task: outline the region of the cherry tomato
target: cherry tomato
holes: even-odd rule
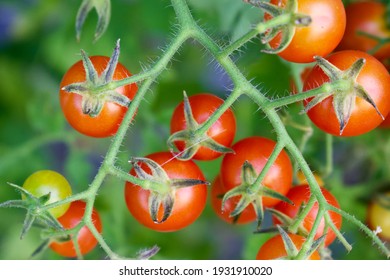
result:
[[[367,223],[370,229],[375,230],[379,227],[381,228],[381,232],[378,233],[378,236],[383,239],[390,241],[390,191],[382,195],[387,200],[386,204],[381,202],[380,200],[373,200],[370,204],[367,211]]]
[[[299,210],[302,203],[307,203],[310,197],[310,189],[308,185],[300,185],[290,189],[286,196],[295,204],[293,205],[283,202],[278,203],[274,209],[283,213],[292,218],[295,218]],[[304,218],[303,223],[304,228],[308,231],[310,231],[318,212],[318,203],[316,202],[310,211],[308,215]],[[333,195],[328,191],[324,188],[321,188],[321,191],[328,203],[338,208],[339,208],[339,204]],[[339,214],[330,211],[329,214],[331,219],[338,229],[342,228],[341,227],[342,222],[342,218]],[[334,233],[331,229],[327,229],[325,240],[324,242],[325,246],[329,245],[334,241],[336,237]],[[316,240],[323,235],[325,226],[325,221],[326,220],[322,219],[320,225],[317,230],[315,237]],[[275,217],[273,221],[277,224],[280,223]]]
[[[211,201],[212,207],[215,213],[223,220],[229,223],[239,224],[243,224],[250,223],[256,220],[256,214],[253,207],[246,207],[238,216],[238,218],[233,217],[229,217],[230,213],[234,210],[236,206],[239,201],[240,197],[233,197],[229,199],[225,202],[224,209],[221,208],[222,204],[222,198],[225,193],[220,176],[218,175],[215,179],[211,187]]]
[[[341,70],[347,70],[357,59],[364,58],[366,62],[357,78],[357,83],[361,85],[368,93],[375,103],[382,115],[386,117],[390,110],[390,78],[389,74],[383,65],[378,60],[364,52],[358,51],[340,51],[329,56],[327,60]],[[341,136],[354,136],[366,133],[378,126],[383,120],[372,106],[362,98],[357,97],[351,116]],[[315,125],[326,132],[340,137],[340,129],[339,122],[333,108],[333,97],[330,96],[308,111],[308,115]],[[304,85],[304,91],[315,88],[330,80],[319,67],[315,66],[307,78]],[[311,100],[309,99],[304,102],[306,104]]]
[[[265,242],[259,250],[256,257],[257,260],[270,260],[284,258],[288,258],[284,244],[281,235],[276,235]],[[299,235],[292,234],[288,234],[294,244],[299,251],[305,241],[305,238]],[[308,259],[311,260],[320,260],[320,255],[318,251],[314,251]]]
[[[221,174],[222,182],[226,191],[238,186],[242,183],[241,173],[244,162],[247,161],[253,166],[257,174],[262,170],[275,147],[276,143],[272,140],[263,137],[253,136],[241,140],[232,146],[234,153],[226,154],[223,159],[221,169]],[[263,180],[263,185],[278,192],[283,195],[287,193],[292,184],[293,172],[292,165],[288,155],[283,149]],[[268,207],[276,205],[279,201],[278,199],[267,197],[263,197],[263,206]]]
[[[58,219],[58,220],[65,229],[70,229],[76,227],[80,222],[83,218],[86,206],[86,203],[82,201],[75,201],[71,203],[70,207],[66,213]],[[96,247],[97,241],[90,231],[85,225],[78,233],[77,239],[81,254],[84,255],[88,253]],[[72,241],[70,239],[69,241],[61,242],[56,241],[51,243],[50,246],[51,249],[62,256],[67,257],[77,257],[76,252]],[[97,211],[94,208],[91,216],[94,225],[100,234],[102,231],[102,226],[100,217]]]
[[[334,50],[339,43],[343,36],[346,24],[346,18],[344,6],[341,0],[298,0],[298,13],[304,14],[310,16],[312,20],[309,26],[301,27],[297,27],[293,39],[286,49],[277,54],[288,61],[300,63],[306,63],[314,61],[314,56],[316,55],[324,57]],[[270,41],[271,48],[276,48],[280,43],[281,37],[279,33],[274,39]],[[282,7],[286,5],[286,0],[271,0],[270,3]],[[265,19],[268,20],[272,17],[268,14],[265,14]]]
[[[39,197],[46,195],[50,193],[50,199],[45,203],[48,204],[53,203],[64,199],[72,194],[72,190],[70,185],[66,178],[60,174],[54,171],[48,170],[42,170],[34,173],[29,176],[25,181],[22,187],[33,195]],[[53,216],[57,218],[61,216],[69,209],[70,203],[66,203],[48,210]]]
[[[363,34],[359,34],[360,31],[383,38],[390,38],[390,30],[386,25],[385,19],[386,7],[383,3],[375,2],[355,2],[357,3],[352,3],[346,7],[347,24],[344,36],[337,48],[339,50],[360,50],[366,52],[375,47],[379,43],[376,41]],[[386,43],[381,48],[376,51],[373,55],[380,60],[387,58],[390,58],[390,43]]]
[[[304,174],[300,169],[297,173],[297,179],[298,185],[304,184],[308,184],[307,180]],[[320,187],[324,186],[324,182],[320,175],[316,175],[318,174],[313,174],[315,179]]]
[[[390,128],[390,115],[388,115],[385,119],[380,125],[381,128]]]
[[[86,76],[82,61],[80,60],[72,66],[70,68],[65,74],[60,85],[60,104],[66,119],[73,128],[85,135],[93,137],[106,137],[114,135],[117,131],[126,112],[127,108],[112,102],[106,102],[102,110],[98,116],[92,117],[82,112],[82,98],[80,94],[68,93],[62,90],[63,87],[70,84],[78,82],[83,82],[86,80]],[[91,56],[90,58],[99,76],[104,71],[109,61],[110,57],[100,56]],[[131,84],[116,89],[117,92],[128,97],[131,101],[134,97],[137,90],[137,84]],[[113,76],[113,80],[119,80],[132,75],[122,64],[118,63]]]
[[[154,223],[149,213],[148,203],[150,192],[149,190],[145,190],[140,187],[127,181],[125,188],[125,199],[128,209],[135,219],[145,226],[153,230],[166,232],[179,230],[193,223],[201,214],[207,202],[207,189],[206,185],[197,185],[190,187],[179,188],[175,190],[175,200],[172,212],[166,221],[159,223]],[[170,179],[194,179],[205,180],[203,173],[197,165],[192,161],[181,161],[173,157],[171,153],[167,152],[157,152],[146,157],[154,161],[162,167]],[[163,208],[161,207],[158,214],[160,221],[163,214]],[[151,171],[142,163],[140,167],[147,172]],[[135,175],[134,168],[129,173]]]
[[[228,109],[210,128],[207,132],[207,136],[223,146],[229,147],[234,139],[236,128],[236,121],[232,110]],[[195,95],[189,97],[189,101],[194,118],[198,124],[204,123],[214,112],[217,109],[225,102],[220,98],[214,95],[206,93],[203,93]],[[187,128],[184,112],[184,102],[181,102],[174,111],[171,121],[171,134],[183,130]],[[201,160],[212,160],[220,156],[222,154],[206,147],[200,147],[192,159]],[[184,142],[180,141],[174,141],[179,151],[183,151],[185,147]]]

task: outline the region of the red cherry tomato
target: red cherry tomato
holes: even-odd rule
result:
[[[223,220],[229,223],[239,224],[243,224],[250,223],[256,220],[256,214],[253,207],[247,207],[236,217],[238,218],[233,217],[229,217],[230,213],[234,210],[236,206],[239,201],[240,197],[233,197],[229,199],[225,202],[224,209],[222,209],[222,200],[225,193],[220,176],[217,176],[214,181],[211,187],[211,201],[212,207],[215,213]]]
[[[117,131],[128,108],[112,102],[106,102],[102,110],[98,116],[92,117],[82,112],[82,99],[81,95],[66,92],[62,90],[63,87],[76,82],[83,82],[86,80],[86,76],[82,61],[77,61],[65,74],[60,85],[60,104],[66,119],[73,128],[85,135],[93,137],[106,137],[114,135]],[[110,57],[100,56],[91,56],[90,58],[99,76],[104,71],[109,61]],[[116,91],[132,100],[136,94],[137,88],[137,84],[131,84],[116,89]],[[122,64],[118,63],[113,76],[113,80],[119,80],[132,75]]]
[[[221,174],[222,182],[226,191],[227,191],[241,184],[242,182],[241,173],[244,162],[247,161],[252,164],[257,174],[262,170],[275,147],[276,143],[269,139],[255,136],[243,139],[231,146],[235,153],[226,154],[223,159],[221,169]],[[283,149],[271,167],[262,183],[267,187],[284,195],[286,194],[292,185],[293,173],[292,165],[288,155]],[[267,197],[263,197],[263,206],[268,207],[276,205],[279,201],[278,199]]]
[[[235,135],[236,129],[236,121],[232,110],[228,109],[211,127],[207,132],[208,136],[218,143],[226,147],[230,147]],[[214,112],[217,109],[225,102],[220,98],[214,95],[205,93],[194,95],[189,97],[189,101],[192,111],[194,119],[200,124],[204,123]],[[184,113],[184,102],[181,102],[176,108],[172,116],[171,123],[171,134],[183,130],[187,129]],[[200,147],[192,159],[201,160],[212,160],[220,156],[222,154],[205,147]],[[183,151],[185,147],[184,142],[180,141],[176,141],[175,144],[179,151]]]
[[[159,223],[154,223],[150,215],[149,210],[148,203],[150,191],[142,189],[142,188],[127,181],[125,188],[125,198],[128,209],[135,219],[148,228],[158,231],[177,231],[193,223],[201,214],[207,202],[207,189],[206,185],[197,185],[190,187],[180,188],[175,191],[175,200],[172,212],[166,221]],[[203,173],[193,161],[181,161],[173,157],[171,153],[167,152],[159,152],[146,156],[160,165],[167,174],[170,179],[194,179],[205,180]],[[158,214],[158,218],[160,221],[163,214],[163,208],[161,207]],[[147,172],[151,171],[142,163],[141,167]],[[133,168],[129,174],[135,175]]]
[[[334,50],[339,43],[343,36],[346,24],[346,18],[344,6],[341,0],[298,0],[298,13],[307,15],[311,17],[312,21],[307,27],[297,27],[293,39],[286,49],[277,54],[288,61],[300,63],[306,63],[314,61],[314,56],[316,55],[324,57]],[[280,43],[281,37],[279,33],[270,43],[271,48],[276,48]],[[270,3],[282,7],[286,5],[286,0],[271,0]],[[265,20],[272,18],[269,14],[265,14]]]
[[[258,252],[256,258],[258,260],[270,260],[284,258],[288,258],[284,244],[281,235],[276,235],[264,243]],[[288,234],[294,244],[299,251],[305,241],[305,238],[299,235],[292,234]],[[308,259],[311,260],[320,260],[320,255],[318,251],[314,251]]]
[[[347,24],[344,36],[337,48],[339,50],[360,50],[366,52],[375,47],[379,43],[376,41],[363,34],[359,34],[360,31],[383,38],[390,38],[390,30],[386,25],[385,19],[386,7],[384,4],[377,2],[355,2],[357,3],[352,3],[346,7]],[[386,58],[390,58],[390,43],[385,44],[372,55],[381,60]]]
[[[300,185],[290,189],[286,196],[295,204],[293,205],[283,202],[281,202],[275,206],[275,210],[279,211],[283,213],[292,218],[295,218],[299,210],[302,203],[307,203],[310,197],[310,189],[308,185]],[[308,231],[310,231],[318,212],[318,203],[316,202],[310,211],[308,215],[304,218],[303,223],[304,228]],[[321,191],[327,201],[332,205],[339,208],[339,204],[333,195],[328,191],[324,188],[321,188]],[[339,230],[341,227],[342,221],[342,217],[338,214],[334,212],[329,212],[330,217],[333,222]],[[329,245],[334,241],[336,237],[334,233],[331,229],[327,229],[325,240],[324,242],[325,246]],[[316,240],[323,235],[325,226],[325,221],[326,220],[322,219],[320,225],[317,230],[315,237]],[[275,217],[273,221],[277,224],[280,223]]]
[[[65,229],[70,229],[76,227],[80,222],[83,218],[85,210],[86,203],[82,201],[75,201],[71,203],[71,204],[67,212],[62,216],[58,220]],[[81,254],[84,255],[88,253],[96,247],[97,241],[89,229],[84,225],[78,234],[77,239]],[[65,242],[53,242],[50,244],[50,248],[57,253],[65,257],[77,257],[76,252],[72,241],[70,240]],[[91,216],[94,225],[100,234],[102,231],[102,226],[100,217],[97,211],[94,208]]]
[[[374,101],[379,110],[383,116],[387,116],[390,110],[390,77],[388,72],[384,66],[376,59],[366,53],[359,51],[340,51],[329,56],[327,60],[342,70],[347,70],[357,59],[364,58],[366,62],[357,78],[357,83],[363,87]],[[372,106],[362,98],[357,97],[351,116],[341,136],[354,136],[366,133],[378,126],[383,120]],[[308,111],[308,115],[315,125],[326,132],[340,137],[340,129],[339,122],[333,108],[333,97],[330,96]],[[330,80],[319,67],[315,66],[307,78],[304,85],[304,91],[315,88]],[[311,100],[309,99],[304,102],[306,104]]]

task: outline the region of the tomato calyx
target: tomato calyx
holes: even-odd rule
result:
[[[256,172],[253,166],[249,161],[245,161],[242,166],[241,173],[241,184],[228,191],[224,196],[222,200],[222,212],[224,209],[225,203],[231,198],[237,196],[241,196],[241,197],[234,210],[230,213],[230,217],[233,217],[241,213],[247,207],[252,204],[256,213],[257,219],[257,227],[260,228],[264,217],[264,209],[262,199],[263,196],[278,199],[287,203],[292,204],[294,203],[285,196],[279,193],[264,185],[254,186],[257,176]]]
[[[162,223],[170,217],[175,203],[175,194],[177,189],[203,184],[209,185],[209,183],[198,179],[170,179],[164,169],[156,162],[148,158],[133,157],[130,161],[134,168],[135,173],[140,179],[145,180],[143,184],[138,186],[150,192],[148,203],[149,207],[149,212],[154,223]],[[140,164],[145,164],[152,174],[147,173],[141,166]],[[159,220],[159,211],[162,206],[163,213],[162,216]]]
[[[294,219],[287,215],[275,209],[271,208],[269,208],[268,211],[280,221],[282,226],[287,228],[293,224],[294,223]],[[307,237],[309,233],[303,225],[301,222],[296,232],[297,234],[302,236]],[[297,215],[298,216],[306,205],[305,203],[302,203],[298,212]],[[262,233],[260,232],[254,232],[257,233]]]
[[[309,25],[312,21],[311,17],[307,15],[298,12],[298,0],[287,0],[285,7],[280,7],[276,5],[258,0],[244,0],[244,2],[248,3],[263,10],[266,13],[272,16],[272,20],[271,18],[270,21],[280,22],[280,24],[276,24],[276,26],[270,29],[265,33],[262,36],[261,40],[263,44],[268,44],[272,40],[280,33],[281,37],[280,44],[275,48],[267,48],[261,51],[266,53],[275,54],[279,53],[286,49],[291,42],[294,36],[297,27],[304,27]]]
[[[100,1],[92,0],[83,0],[83,1],[79,8],[76,18],[76,37],[79,42],[81,35],[81,30],[87,16],[92,9],[96,9],[97,14],[98,16],[98,20],[94,36],[95,43],[103,34],[106,30],[108,26],[110,20],[111,12],[111,0],[98,0]]]
[[[83,113],[92,117],[97,117],[102,110],[106,102],[112,102],[124,107],[128,107],[131,101],[128,97],[117,92],[116,89],[111,87],[110,84],[113,80],[113,76],[118,63],[120,50],[120,40],[118,40],[115,47],[112,55],[106,67],[99,77],[98,73],[91,60],[82,49],[81,53],[84,69],[86,73],[86,81],[73,83],[61,88],[66,92],[70,94],[77,94],[82,96],[82,103],[81,107]]]
[[[335,85],[341,82],[343,86],[335,86],[334,90],[330,90],[315,96],[304,108],[303,112],[306,113],[315,106],[317,105],[327,98],[333,96],[333,107],[337,118],[339,122],[340,136],[342,135],[344,130],[347,125],[350,118],[356,102],[356,97],[360,97],[370,104],[376,111],[379,116],[384,120],[384,117],[379,110],[374,101],[367,92],[357,81],[358,76],[365,64],[365,59],[361,58],[357,60],[346,70],[341,70],[322,57],[315,56],[318,65],[330,79],[329,86]]]
[[[15,200],[11,200],[1,203],[0,207],[6,207],[23,208],[27,210],[27,213],[24,221],[20,239],[23,239],[27,232],[31,229],[32,225],[36,222],[42,223],[46,227],[51,228],[57,230],[64,230],[60,223],[52,215],[48,210],[42,210],[42,207],[49,201],[50,197],[50,193],[37,197],[31,194],[30,192],[19,186],[11,183],[7,183],[21,193],[24,199]]]
[[[286,257],[280,259],[288,259],[292,260],[293,259],[297,259],[297,257],[299,253],[299,251],[292,240],[288,234],[281,226],[277,225],[277,228],[281,236],[287,253]],[[312,243],[309,249],[305,253],[303,257],[303,259],[309,259],[309,258],[320,246],[323,242],[325,238],[325,234]]]
[[[199,124],[194,117],[188,97],[185,91],[183,92],[184,108],[184,114],[186,126],[186,129],[177,132],[172,134],[167,140],[167,144],[171,152],[175,153],[175,142],[178,141],[184,142],[185,147],[184,150],[175,154],[176,158],[182,160],[188,160],[194,157],[194,156],[201,147],[205,147],[209,149],[223,154],[233,152],[233,150],[216,142],[211,136],[207,135],[207,130],[204,134],[199,132],[200,128],[202,128],[202,124]]]

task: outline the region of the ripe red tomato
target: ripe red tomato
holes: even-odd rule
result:
[[[356,61],[363,57],[366,61],[357,79],[357,83],[361,85],[367,92],[373,100],[383,116],[387,116],[390,110],[390,77],[388,72],[384,66],[376,59],[368,54],[360,51],[340,51],[329,56],[327,60],[341,70],[346,70]],[[356,136],[367,132],[378,126],[383,120],[372,106],[363,99],[358,97],[349,120],[341,136]],[[330,96],[308,111],[308,115],[315,125],[326,132],[340,137],[340,129],[339,122],[333,108],[333,97]],[[319,67],[315,66],[307,78],[304,85],[304,91],[315,88],[330,80]],[[303,103],[307,104],[311,99],[308,99]]]
[[[135,219],[145,226],[153,230],[166,232],[179,230],[193,223],[201,214],[207,202],[207,189],[206,185],[197,185],[190,187],[180,188],[175,190],[175,200],[172,212],[166,221],[159,223],[154,223],[150,215],[149,210],[148,203],[150,192],[149,190],[145,190],[140,187],[127,181],[125,188],[125,198],[128,209]],[[146,157],[154,161],[162,167],[170,179],[194,179],[205,180],[203,173],[197,165],[192,161],[181,161],[173,157],[171,153],[167,152],[157,152]],[[161,220],[164,208],[160,207],[157,219]],[[147,172],[151,172],[144,164],[140,164],[141,168]],[[134,168],[129,173],[135,175]]]
[[[300,63],[306,63],[314,61],[314,56],[316,55],[324,57],[334,50],[339,43],[343,36],[346,24],[346,18],[344,6],[341,0],[298,0],[298,13],[309,15],[313,21],[307,27],[297,27],[293,39],[286,49],[277,54],[288,61]],[[279,46],[281,39],[280,34],[270,41],[271,48],[275,48]],[[286,5],[286,0],[271,0],[270,3],[282,7]],[[269,14],[265,14],[265,20],[272,18]]]
[[[75,201],[71,203],[70,207],[66,213],[58,219],[58,220],[65,229],[70,229],[76,227],[80,222],[83,218],[85,210],[86,203],[82,201]],[[84,255],[88,253],[96,247],[97,241],[88,228],[85,225],[79,232],[77,238],[81,254]],[[50,244],[50,248],[57,253],[65,257],[77,257],[76,252],[74,248],[73,242],[71,240],[64,242],[53,242]],[[102,232],[102,226],[100,217],[97,211],[94,209],[92,213],[92,221],[98,232]]]
[[[380,125],[381,128],[390,128],[390,115],[388,115],[385,119]]]
[[[370,229],[374,231],[379,227],[381,228],[381,232],[377,234],[381,238],[385,240],[390,241],[390,192],[386,192],[388,193],[383,194],[383,198],[388,200],[382,203],[379,199],[372,201],[369,205],[367,211],[367,223]]]
[[[256,257],[257,260],[270,260],[284,258],[288,258],[284,244],[280,234],[271,238],[265,242],[259,250]],[[298,250],[300,250],[304,242],[305,242],[305,238],[299,235],[292,234],[288,234],[288,235]],[[308,259],[311,260],[321,260],[320,255],[318,251],[314,251]]]
[[[223,159],[221,169],[221,174],[222,182],[226,191],[238,186],[242,183],[241,173],[244,162],[247,161],[252,164],[257,174],[263,169],[276,144],[274,141],[263,137],[255,136],[243,139],[231,146],[235,153],[226,154]],[[263,180],[263,185],[278,192],[283,195],[287,193],[292,184],[293,174],[293,170],[291,162],[287,153],[283,149]],[[264,208],[276,205],[279,201],[278,199],[267,197],[262,198]]]
[[[360,31],[383,38],[390,38],[390,30],[386,25],[385,19],[386,7],[384,4],[377,2],[355,2],[357,3],[352,3],[346,7],[347,24],[344,36],[337,48],[339,50],[360,50],[366,52],[375,47],[378,43],[377,41],[362,34],[358,34],[358,31]],[[381,60],[386,58],[390,58],[390,43],[385,44],[372,55]]]
[[[73,128],[85,135],[93,137],[106,137],[114,135],[117,131],[126,112],[127,108],[112,102],[106,102],[102,110],[98,116],[92,117],[82,112],[82,97],[78,94],[68,93],[62,90],[63,87],[76,82],[82,82],[86,80],[86,76],[82,61],[80,60],[72,66],[65,74],[60,85],[60,104],[66,119]],[[109,61],[110,57],[100,56],[91,56],[90,58],[99,76],[104,71]],[[116,89],[117,92],[128,97],[131,101],[133,99],[138,88],[136,84],[131,84]],[[132,75],[122,64],[118,63],[113,76],[113,80],[119,80]]]
[[[218,175],[215,179],[211,187],[211,201],[212,207],[215,213],[223,220],[229,223],[239,224],[243,224],[250,223],[256,220],[256,214],[253,207],[246,207],[237,217],[229,217],[230,213],[234,210],[236,206],[239,201],[240,197],[233,197],[229,199],[225,202],[224,209],[221,208],[222,204],[222,198],[225,193],[220,176]]]
[[[308,185],[300,185],[290,189],[286,196],[295,204],[293,205],[283,202],[281,202],[274,207],[274,209],[283,213],[292,218],[295,218],[299,210],[302,203],[307,203],[310,197],[310,189]],[[304,228],[308,231],[310,231],[318,212],[318,203],[316,202],[307,216],[304,218],[303,223]],[[327,201],[332,205],[339,208],[339,204],[333,195],[328,191],[324,188],[321,188],[321,191]],[[342,221],[342,217],[338,214],[334,212],[329,212],[330,217],[333,222],[339,230],[341,227]],[[325,240],[324,242],[325,246],[329,245],[333,242],[336,237],[334,233],[331,229],[327,229]],[[324,233],[325,224],[325,220],[322,218],[320,225],[317,230],[315,237],[316,240],[321,237]],[[273,221],[277,224],[280,223],[275,217]]]
[[[53,203],[64,199],[72,194],[72,190],[70,185],[66,178],[59,173],[49,170],[40,170],[30,175],[24,182],[23,187],[25,189],[33,195],[39,197],[46,195],[50,193],[50,199],[45,203],[48,204]],[[62,216],[68,209],[70,207],[70,203],[66,203],[48,210],[55,218]]]
[[[228,109],[210,128],[207,132],[207,136],[223,146],[229,147],[234,139],[236,128],[236,121],[232,110]],[[189,101],[194,118],[198,124],[202,124],[213,114],[216,109],[222,105],[224,101],[220,98],[212,94],[203,93],[195,95],[189,97]],[[171,119],[171,134],[180,131],[185,130],[187,126],[184,113],[184,102],[181,102],[175,109]],[[212,160],[220,156],[221,153],[202,146],[196,153],[193,158],[199,160]],[[179,151],[183,151],[185,148],[185,143],[181,141],[174,141]]]

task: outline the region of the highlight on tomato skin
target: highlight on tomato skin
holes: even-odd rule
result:
[[[236,206],[239,201],[240,197],[233,197],[229,199],[225,202],[224,209],[222,209],[222,198],[225,193],[220,176],[219,174],[214,180],[211,186],[211,204],[214,211],[218,217],[228,223],[233,224],[247,224],[255,221],[257,217],[252,205],[250,205],[243,210],[240,214],[235,217],[229,217],[230,213],[234,210]]]
[[[333,95],[325,99],[308,111],[307,113],[312,122],[320,129],[325,132],[336,136],[343,137],[356,136],[367,133],[380,125],[384,121],[378,113],[372,105],[362,98],[355,96],[355,103],[351,111],[351,115],[340,136],[340,124],[335,112],[333,102]],[[364,52],[351,50],[336,52],[330,55],[325,59],[341,70],[346,70],[359,59],[365,59],[365,63],[358,76],[356,82],[365,89],[383,116],[386,117],[390,110],[390,76],[387,70],[382,63],[372,56]],[[320,67],[316,65],[306,79],[304,86],[303,91],[307,91],[318,87],[330,80]],[[313,99],[311,98],[304,100],[305,107]]]
[[[81,60],[70,67],[63,77],[60,86],[60,104],[65,117],[70,125],[77,131],[87,136],[99,138],[109,137],[115,135],[128,108],[112,102],[106,102],[100,114],[95,117],[92,117],[82,112],[82,96],[78,94],[65,92],[62,87],[79,82],[84,82],[86,79],[85,69]],[[103,72],[111,58],[104,56],[91,56],[90,59],[96,70],[99,75]],[[138,89],[137,84],[129,84],[114,90],[132,100],[133,99]],[[127,70],[125,66],[118,62],[113,75],[113,80],[120,80],[131,76],[131,73]]]
[[[296,27],[295,33],[291,42],[285,49],[277,55],[288,61],[299,63],[306,63],[313,62],[315,55],[324,57],[333,51],[342,39],[345,30],[346,22],[346,18],[344,6],[341,0],[298,0],[298,13],[309,15],[313,21],[308,26],[302,27]],[[280,45],[281,37],[280,32],[270,43],[271,48],[275,48]],[[270,3],[281,7],[285,6],[287,0],[271,0]],[[271,15],[265,14],[265,20],[271,19]]]
[[[62,216],[58,220],[65,229],[71,229],[75,227],[80,223],[83,218],[86,206],[86,203],[83,201],[75,201],[71,203],[71,204],[67,212]],[[79,232],[77,236],[77,239],[80,251],[82,255],[85,255],[94,249],[98,243],[96,239],[88,228],[84,225]],[[73,244],[72,239],[64,242],[56,241],[51,242],[49,246],[52,250],[60,255],[65,257],[72,258],[77,257],[76,251]],[[99,213],[94,209],[93,209],[91,218],[95,227],[100,234],[102,231],[102,224]]]
[[[311,192],[309,186],[304,184],[298,186],[292,187],[286,196],[295,204],[293,205],[283,202],[281,202],[274,207],[274,209],[294,219],[298,213],[300,208],[303,203],[307,203],[310,197]],[[315,202],[312,208],[308,214],[303,220],[303,225],[306,230],[310,231],[312,227],[318,212],[318,202]],[[325,188],[321,187],[321,191],[323,195],[329,204],[335,207],[340,208],[339,204],[335,197]],[[342,224],[342,219],[341,215],[331,211],[329,211],[330,218],[338,229],[340,229]],[[326,232],[326,235],[324,243],[325,246],[329,246],[336,238],[335,234],[329,227]],[[325,225],[325,220],[323,217],[318,228],[315,235],[315,239],[317,239],[324,235]],[[277,218],[273,217],[274,224],[280,224],[280,222]]]
[[[204,210],[207,202],[207,187],[205,184],[188,187],[179,188],[175,190],[175,200],[171,215],[163,223],[155,223],[152,219],[149,210],[149,197],[151,192],[129,182],[126,181],[124,193],[125,201],[128,209],[132,216],[140,223],[146,227],[153,230],[163,232],[168,232],[177,231],[186,227],[195,222]],[[192,160],[184,161],[178,160],[169,152],[156,152],[145,157],[154,161],[162,167],[170,179],[197,179],[205,181],[205,178],[201,170]],[[160,207],[158,214],[160,221],[163,214],[163,207]],[[141,164],[142,169],[149,173],[152,171],[146,166]],[[134,167],[129,173],[135,177]]]
[[[256,256],[256,260],[273,260],[277,259],[288,258],[284,243],[282,237],[279,233],[265,242],[260,248]],[[289,233],[288,235],[298,250],[300,250],[302,246],[306,239],[299,235]],[[318,251],[314,251],[308,259],[311,260],[319,260],[321,259],[320,255]]]

